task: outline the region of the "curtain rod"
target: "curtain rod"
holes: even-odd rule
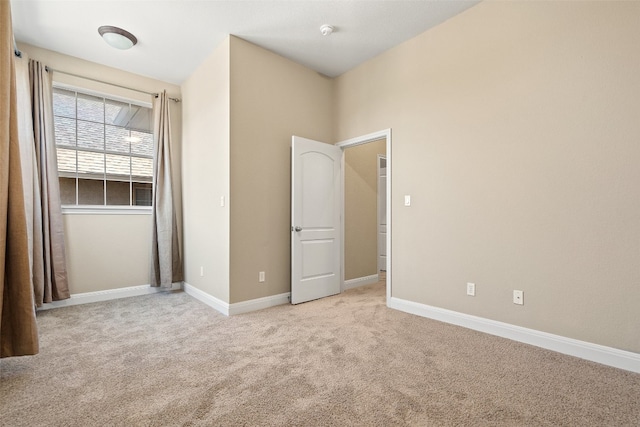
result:
[[[48,66],[44,66],[47,72],[54,72],[71,76],[100,83],[107,84],[111,86],[118,87],[124,89],[146,94],[157,98],[159,94],[145,91],[129,87],[92,78],[75,74],[68,72],[52,68]],[[176,102],[182,101],[178,98],[169,97],[167,98]]]
[[[12,36],[13,40],[14,52],[15,56],[20,57],[22,57],[22,53],[19,49],[15,40],[15,36],[13,34]]]

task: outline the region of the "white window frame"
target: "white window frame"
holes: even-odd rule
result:
[[[65,205],[61,205],[62,214],[101,215],[109,214],[114,215],[151,215],[153,206],[117,205]],[[53,82],[53,88],[57,88],[97,97],[105,98],[110,100],[117,101],[148,108],[153,108],[152,102],[145,102],[124,97],[105,92],[98,91],[60,82]],[[152,176],[152,193],[153,191],[153,184],[154,176]],[[153,160],[155,165],[155,146]],[[130,193],[134,189],[130,187]],[[133,197],[132,193],[129,197]]]

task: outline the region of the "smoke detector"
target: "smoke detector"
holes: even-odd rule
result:
[[[332,34],[334,30],[334,27],[330,25],[325,24],[320,27],[320,31],[323,36],[328,36]]]

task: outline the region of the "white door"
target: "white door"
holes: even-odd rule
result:
[[[386,271],[387,267],[387,256],[386,252],[387,248],[387,218],[386,212],[387,198],[386,194],[387,186],[387,176],[386,157],[378,155],[378,160],[378,269],[381,271]]]
[[[340,293],[341,265],[341,226],[340,222],[341,202],[341,168],[342,150],[335,146],[299,137],[292,136],[292,198],[291,257],[292,266],[291,303],[296,304]]]

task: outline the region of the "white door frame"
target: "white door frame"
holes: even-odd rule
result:
[[[386,171],[386,162],[387,158],[385,153],[385,155],[377,154],[377,202],[376,206],[377,216],[377,249],[378,271],[378,275],[380,271],[380,265],[381,249],[380,251],[381,239],[380,234],[381,220],[380,222],[382,208],[386,209],[386,196],[385,199],[385,205],[382,207],[380,197],[381,192],[380,188],[381,170],[381,160],[385,160],[385,174],[384,178],[385,186],[385,196],[386,194],[386,182],[387,178]],[[385,224],[384,239],[384,243],[386,247],[387,232],[386,227],[387,224]],[[385,252],[385,270],[386,268],[386,250]]]
[[[387,304],[388,306],[392,295],[392,252],[391,248],[392,230],[392,214],[391,210],[392,190],[391,182],[392,180],[392,169],[391,128],[384,130],[353,138],[334,144],[343,150],[342,163],[342,174],[341,178],[342,202],[341,229],[342,236],[345,236],[344,222],[344,208],[345,204],[344,199],[344,179],[345,163],[344,149],[383,139],[386,139],[387,175],[387,201],[386,205],[387,217],[387,257],[386,290]],[[344,237],[342,240],[341,255],[342,264],[341,269],[341,283],[342,289],[344,289],[345,275],[345,269],[344,260],[345,256],[344,241]],[[376,259],[376,266],[378,265]]]

